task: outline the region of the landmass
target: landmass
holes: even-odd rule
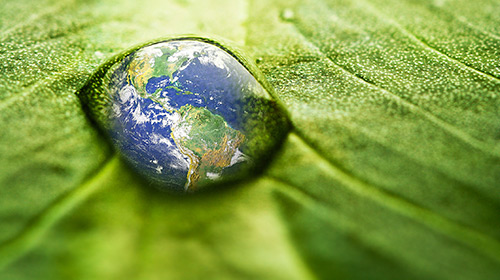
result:
[[[182,153],[190,159],[190,167],[187,175],[188,179],[186,186],[186,190],[193,190],[197,188],[197,183],[202,180],[213,179],[219,176],[223,168],[230,166],[233,157],[237,154],[238,148],[246,137],[240,132],[228,126],[228,125],[220,115],[213,114],[208,110],[204,108],[185,105],[178,112],[181,116],[181,121],[172,127],[172,137]]]

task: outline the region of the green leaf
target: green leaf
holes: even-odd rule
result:
[[[406,1],[387,0],[219,1],[38,1],[21,0],[2,3],[0,19],[0,279],[242,279],[499,279],[500,271],[500,88],[500,2],[492,0]],[[189,33],[198,35],[209,34],[226,38],[248,53],[275,89],[277,96],[288,110],[293,130],[267,170],[250,181],[217,191],[187,196],[168,195],[154,190],[123,163],[85,115],[75,94],[100,64],[117,53],[154,38]]]

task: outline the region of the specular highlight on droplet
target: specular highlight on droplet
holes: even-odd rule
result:
[[[234,55],[214,44],[203,40],[182,38],[155,43],[137,49],[118,59],[114,59],[97,72],[80,94],[91,115],[99,124],[110,138],[115,147],[132,167],[157,186],[163,189],[192,191],[219,182],[247,176],[268,160],[273,151],[286,134],[288,127],[286,116],[266,90]]]

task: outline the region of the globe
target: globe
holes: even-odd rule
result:
[[[233,175],[250,166],[262,155],[267,154],[270,146],[266,141],[274,141],[271,122],[277,127],[276,121],[285,118],[273,116],[278,110],[267,92],[248,70],[232,55],[213,44],[194,40],[175,40],[162,42],[143,47],[133,52],[110,68],[108,76],[109,80],[107,95],[108,102],[106,130],[116,148],[132,167],[155,184],[169,189],[191,191]]]

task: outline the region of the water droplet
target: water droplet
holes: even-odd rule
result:
[[[183,38],[158,42],[128,51],[104,64],[92,77],[78,94],[91,116],[109,137],[114,146],[134,169],[162,189],[193,191],[220,182],[233,180],[253,174],[266,163],[288,131],[288,122],[284,113],[265,87],[247,70],[252,67],[242,58],[213,41],[201,38]],[[254,68],[252,73],[259,75]]]
[[[295,19],[295,15],[294,11],[288,8],[285,8],[281,13],[281,19],[285,21],[293,21]]]

